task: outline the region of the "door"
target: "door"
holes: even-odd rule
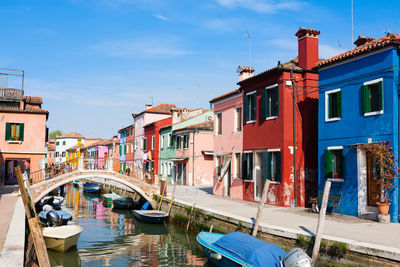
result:
[[[375,160],[371,153],[367,153],[367,205],[370,206],[377,206],[376,203],[377,199],[376,198],[379,192],[379,187],[376,181],[379,179],[380,175],[380,170],[378,165],[377,165]]]
[[[182,164],[177,164],[177,178],[176,183],[178,184],[182,184]]]
[[[255,172],[255,183],[254,187],[255,187],[254,191],[255,197],[255,201],[260,201],[261,199],[263,184],[262,175],[263,167],[262,154],[264,153],[258,152],[257,152],[254,154],[255,158],[254,162]]]
[[[184,185],[186,185],[186,163],[182,164],[182,178],[183,176],[182,183]]]

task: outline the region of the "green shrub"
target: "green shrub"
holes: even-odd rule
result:
[[[347,244],[340,242],[336,243],[333,243],[329,248],[328,253],[333,256],[335,256],[339,258],[341,258],[346,254],[347,250]]]

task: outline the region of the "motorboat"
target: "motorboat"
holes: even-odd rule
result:
[[[61,252],[65,252],[66,251],[77,244],[82,228],[78,225],[63,225],[65,226],[51,227],[47,227],[43,228],[43,234],[47,248],[53,250]]]
[[[169,216],[167,212],[155,210],[133,210],[133,215],[139,220],[143,222],[150,223],[163,223]]]
[[[59,225],[64,225],[68,224],[68,222],[72,220],[72,215],[66,211],[60,210],[52,210],[50,211],[43,211],[39,212],[38,216],[40,220],[41,223],[45,225],[54,225],[55,223]],[[58,223],[51,220],[49,220],[49,218],[48,214],[54,212],[58,215],[57,221],[59,217],[60,222]]]
[[[203,248],[204,251],[208,259],[217,266],[246,266],[250,267],[273,266],[279,267],[283,266],[288,267],[312,267],[312,262],[309,256],[299,248],[295,248],[288,252],[275,245],[269,243],[258,239],[250,235],[239,232],[233,232],[228,234],[224,234],[205,232],[200,232],[197,236],[197,240]]]
[[[64,202],[64,198],[60,196],[46,196],[48,197],[43,197],[35,206],[36,211],[38,212],[42,211],[43,207],[43,206],[48,205],[53,206],[51,207],[55,210],[60,210],[63,202]]]
[[[83,191],[89,193],[91,193],[100,194],[102,189],[102,185],[98,184],[99,183],[85,182],[83,185]]]
[[[121,197],[113,200],[113,207],[114,209],[123,210],[130,210],[137,209],[140,207],[140,203],[136,201],[129,197],[123,198],[125,197]]]

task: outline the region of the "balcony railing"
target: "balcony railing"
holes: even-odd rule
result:
[[[0,100],[11,101],[21,101],[23,100],[24,90],[22,89],[4,88],[0,88]]]

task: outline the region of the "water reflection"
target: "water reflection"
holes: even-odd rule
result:
[[[101,196],[86,194],[71,186],[67,186],[65,192],[65,209],[71,213],[74,218],[73,223],[79,224],[83,229],[76,249],[68,251],[66,254],[49,252],[52,265],[71,266],[204,266],[207,261],[200,247],[195,240],[195,236],[186,234],[181,228],[166,224],[156,225],[146,224],[136,220],[131,211],[121,211],[113,210],[103,202]]]

